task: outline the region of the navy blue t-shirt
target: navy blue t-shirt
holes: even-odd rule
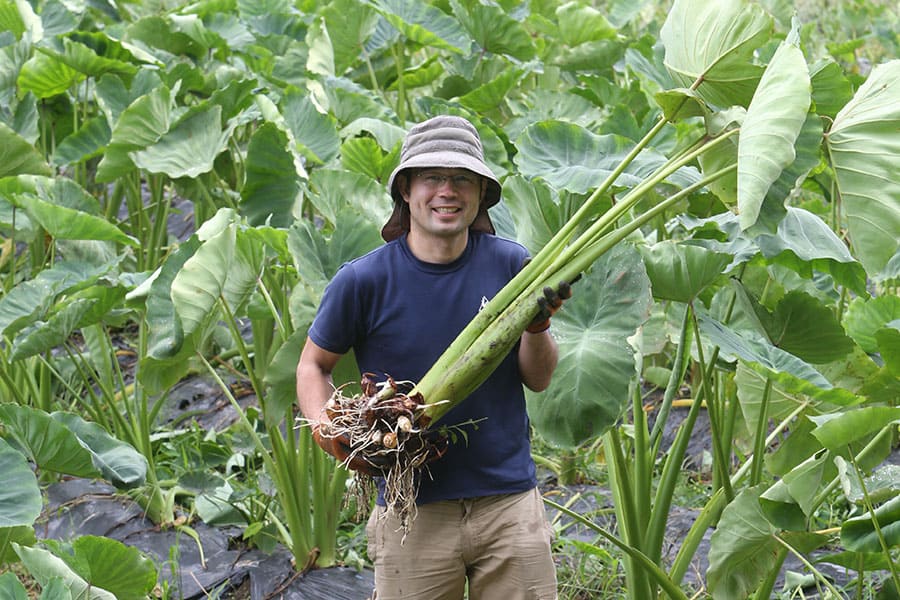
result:
[[[389,375],[397,381],[417,382],[482,307],[520,270],[527,253],[522,245],[496,236],[470,231],[468,247],[456,261],[448,264],[423,263],[411,253],[404,236],[342,266],[326,289],[316,317],[308,333],[311,340],[324,349],[341,355],[353,349],[361,372],[373,373],[380,381]],[[478,420],[477,428],[466,426],[467,440],[461,439],[451,446],[445,456],[429,465],[429,474],[421,478],[418,503],[525,491],[537,485],[531,450],[523,386],[516,357],[517,345],[489,378],[474,393],[443,417],[441,423],[449,426]]]

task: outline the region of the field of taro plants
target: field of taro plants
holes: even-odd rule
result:
[[[541,485],[555,530],[560,599],[897,599],[900,588],[900,294],[900,13],[888,0],[608,0],[0,0],[0,599],[278,598],[366,598],[373,582],[360,516],[369,500],[350,495],[354,477],[319,450],[296,420],[294,371],[323,288],[343,262],[376,248],[392,203],[384,186],[409,126],[432,115],[461,114],[478,126],[489,164],[503,181],[503,200],[491,213],[499,233],[583,277],[553,325],[561,360],[550,389],[528,399]],[[360,379],[351,356],[340,364],[335,381],[353,386]],[[590,259],[576,263],[566,258],[575,246]]]

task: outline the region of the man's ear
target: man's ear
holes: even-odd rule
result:
[[[410,192],[410,179],[407,172],[404,171],[396,175],[396,187],[405,202],[408,204]]]

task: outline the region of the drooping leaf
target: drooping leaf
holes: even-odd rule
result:
[[[0,178],[24,174],[29,174],[50,176],[52,172],[46,162],[31,144],[4,123],[0,122]]]
[[[226,148],[231,131],[231,127],[221,128],[221,107],[217,105],[205,105],[191,110],[154,143],[143,148],[128,153],[135,166],[151,173],[162,173],[173,179],[183,177],[196,177],[213,169],[215,158]]]
[[[260,225],[268,222],[273,226],[285,227],[294,221],[293,212],[300,190],[300,176],[293,155],[287,150],[288,136],[273,123],[265,123],[256,130],[250,140],[245,166],[246,170],[246,179],[241,190],[241,211],[251,225]]]
[[[340,142],[334,120],[327,115],[323,114],[318,111],[308,95],[288,91],[283,101],[283,109],[285,121],[290,128],[296,141],[304,147],[312,160],[324,164],[329,162],[337,155]]]
[[[59,166],[79,163],[99,156],[110,141],[112,133],[106,117],[96,117],[87,121],[77,130],[62,140],[57,147],[52,159],[54,165]]]
[[[0,575],[0,596],[6,600],[28,600],[29,596],[24,586],[13,572],[9,571]]]
[[[518,174],[504,180],[503,193],[503,202],[508,208],[515,227],[515,239],[526,247],[532,256],[545,246],[556,232],[561,228],[563,221],[560,208],[554,200],[552,192],[548,184],[540,180],[530,182]]]
[[[367,4],[374,7],[389,22],[410,40],[423,45],[441,49],[456,53],[468,52],[471,40],[457,21],[433,5],[411,0],[366,0]]]
[[[520,81],[522,74],[521,70],[509,68],[492,80],[459,97],[460,103],[476,113],[484,113],[494,110],[503,105],[509,93]]]
[[[40,514],[43,504],[40,490],[35,476],[23,455],[0,438],[0,528],[8,528],[22,526],[31,526]]]
[[[0,562],[7,563],[18,562],[18,557],[12,545],[17,544],[24,546],[32,546],[36,544],[37,540],[35,535],[34,526],[21,526],[4,528],[0,528]]]
[[[744,489],[725,509],[711,538],[709,555],[710,563],[707,572],[707,583],[713,598],[717,600],[745,598],[758,586],[765,574],[775,566],[778,543],[774,538],[777,530],[765,517],[760,506],[759,499],[762,487]]]
[[[712,252],[701,247],[675,243],[671,241],[664,241],[649,247],[643,246],[639,247],[652,287],[654,298],[672,300],[686,303],[692,301],[696,296],[721,275],[733,259],[729,254]]]
[[[831,275],[838,284],[846,286],[861,296],[867,296],[866,279],[866,272],[863,267],[850,253],[842,241],[821,218],[808,211],[793,207],[788,207],[784,219],[780,222],[776,233],[772,234],[766,233],[755,236],[754,240],[763,255],[768,261],[785,266],[811,279],[815,270]]]
[[[827,136],[827,145],[841,197],[841,206],[848,226],[852,249],[871,277],[877,281],[896,275],[886,269],[890,260],[897,254],[900,245],[900,182],[890,174],[900,171],[900,137],[896,133],[900,127],[900,104],[896,100],[900,91],[900,60],[893,60],[875,67],[853,97],[838,114]]]
[[[878,331],[891,322],[900,319],[900,297],[893,295],[884,295],[873,298],[856,298],[851,301],[843,319],[843,324],[847,331],[848,335],[854,339],[864,351],[871,354],[880,351],[876,336]]]
[[[82,477],[98,477],[100,473],[93,464],[90,453],[79,442],[76,435],[43,411],[22,405],[9,403],[0,405],[0,421],[4,426],[6,440],[18,448],[40,468],[50,471]]]
[[[360,174],[330,169],[318,169],[312,173],[310,181],[316,192],[309,196],[312,203],[323,217],[331,223],[335,223],[338,215],[342,210],[350,209],[364,217],[380,230],[391,214],[393,203],[384,185]]]
[[[334,70],[336,74],[341,75],[357,61],[365,41],[372,35],[378,20],[378,15],[371,7],[363,5],[353,0],[340,0],[330,3],[323,8],[322,12],[331,42],[334,54]]]
[[[815,500],[821,489],[825,470],[829,457],[828,451],[821,451],[800,464],[785,475],[768,489],[761,494],[760,499],[761,508],[770,522],[782,529],[798,531],[807,529],[807,521],[812,515],[816,507]]]
[[[853,346],[852,340],[847,336],[831,309],[802,291],[791,291],[781,299],[769,319],[764,319],[763,323],[773,344],[811,363],[825,363],[837,360],[849,353]]]
[[[561,121],[545,121],[528,127],[515,143],[518,149],[515,159],[521,174],[530,177],[542,177],[557,189],[565,189],[575,193],[585,193],[600,185],[618,166],[634,145],[631,141],[619,136],[609,135],[599,136],[579,126]],[[665,157],[650,150],[644,150],[616,180],[616,186],[634,186],[667,161]],[[673,174],[668,180],[683,188],[699,180],[699,174],[691,167],[686,167]]]
[[[900,545],[900,496],[897,496],[880,506],[876,507],[874,511],[846,520],[841,529],[841,541],[846,548],[858,552],[883,552],[882,546],[878,536],[879,530],[889,549]],[[877,531],[873,521],[878,523]]]
[[[152,560],[141,553],[138,548],[126,545],[114,539],[89,535],[84,535],[75,539],[72,544],[73,555],[78,564],[87,567],[87,573],[79,573],[93,587],[98,587],[113,593],[120,600],[143,600],[152,590],[157,580],[157,570]]]
[[[65,64],[61,59],[37,51],[20,69],[17,84],[24,91],[32,92],[39,99],[50,98],[64,92],[84,78],[83,74]]]
[[[674,79],[683,87],[689,88],[702,77],[702,82],[696,89],[697,93],[709,103],[724,108],[734,105],[748,106],[764,68],[753,61],[753,52],[768,40],[772,29],[772,20],[759,5],[741,0],[727,0],[711,3],[701,0],[677,0],[673,5],[660,32],[660,38],[665,47],[665,64]]]
[[[561,39],[566,45],[574,47],[586,43],[615,38],[618,32],[610,23],[602,12],[590,6],[574,2],[565,2],[556,9],[556,15]]]
[[[450,0],[454,13],[459,21],[478,46],[488,53],[511,56],[520,61],[527,61],[535,58],[536,50],[530,34],[521,23],[510,16],[499,6],[470,1]]]
[[[177,250],[168,256],[163,264],[154,275],[143,287],[135,290],[134,294],[141,292],[145,286],[149,290],[146,299],[146,315],[149,331],[146,357],[159,360],[172,357],[181,349],[184,339],[184,334],[181,322],[177,315],[171,293],[172,283],[184,264],[188,261],[202,244],[196,235],[180,245]]]
[[[62,206],[28,195],[22,195],[17,198],[16,202],[23,208],[27,210],[31,219],[39,224],[52,236],[57,239],[98,240],[111,241],[133,247],[140,245],[138,240],[126,234],[113,223],[104,218]]]
[[[853,96],[853,90],[850,82],[843,72],[840,66],[833,60],[827,58],[818,61],[810,67],[812,94],[815,113],[834,119],[839,112]]]
[[[876,432],[893,423],[900,423],[900,407],[874,406],[863,406],[850,411],[813,416],[809,417],[817,426],[812,433],[825,447],[835,450],[840,450],[853,442]]]
[[[627,340],[649,315],[650,298],[649,281],[636,250],[629,245],[619,244],[601,258],[578,284],[578,291],[553,321],[554,334],[559,341],[559,364],[549,388],[540,394],[526,393],[529,416],[543,438],[564,447],[573,448],[585,441],[599,436],[616,422],[629,402],[629,385],[636,372],[633,350]]]
[[[793,43],[786,41],[781,44],[764,72],[751,101],[742,125],[738,147],[738,206],[741,228],[746,229],[756,224],[770,187],[794,160],[796,155],[794,145],[806,120],[811,100],[809,73],[802,51]],[[783,198],[776,208],[783,208]]]
[[[101,588],[93,586],[77,574],[65,561],[46,549],[37,547],[30,548],[15,544],[14,547],[19,557],[32,577],[43,586],[48,585],[56,578],[62,579],[66,589],[70,590],[74,596],[84,600],[116,600],[116,596],[112,593]],[[103,538],[111,542],[116,542],[110,538]]]
[[[63,344],[81,323],[83,319],[92,309],[95,301],[88,299],[75,299],[66,301],[59,306],[54,307],[54,313],[45,321],[34,321],[20,331],[13,343],[9,358],[10,361],[21,360],[50,350]]]
[[[97,424],[86,421],[78,415],[67,412],[57,411],[50,415],[53,420],[62,424],[77,437],[82,446],[90,452],[93,463],[105,478],[119,488],[132,488],[142,485],[145,481],[148,466],[146,458],[129,444],[114,437]]]

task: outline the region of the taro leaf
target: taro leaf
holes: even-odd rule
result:
[[[890,323],[900,318],[900,297],[893,295],[885,295],[873,298],[855,298],[850,304],[843,318],[843,324],[849,334],[865,352],[872,354],[879,352],[878,332]]]
[[[335,75],[334,55],[330,38],[323,19],[315,19],[308,27],[305,42],[307,50],[306,70],[312,74],[326,77]]]
[[[369,7],[363,5],[355,0],[336,0],[323,8],[322,12],[334,52],[334,70],[336,74],[343,74],[347,69],[356,64],[360,56],[361,48],[374,31],[378,18],[377,13]]]
[[[759,486],[743,490],[724,510],[710,541],[709,559],[710,563],[707,573],[707,583],[713,599],[724,599],[747,598],[763,579],[777,564],[777,551],[781,547],[774,537],[777,531],[765,517],[760,506],[759,497],[763,487]]]
[[[825,363],[838,360],[850,352],[854,343],[845,333],[832,310],[811,296],[801,291],[791,291],[781,299],[770,317],[762,319],[768,335],[774,345],[810,363]]]
[[[9,358],[10,362],[20,360],[45,352],[62,345],[81,324],[85,316],[93,310],[96,299],[81,299],[67,300],[54,308],[54,313],[45,321],[34,321],[20,331],[13,343]]]
[[[823,449],[821,443],[810,433],[815,425],[805,416],[800,416],[791,425],[790,436],[780,441],[775,449],[765,455],[765,464],[769,473],[777,477],[782,477],[807,459]],[[829,477],[837,476],[838,472],[836,467],[829,471]],[[752,429],[758,424],[754,422],[747,425]],[[797,407],[802,403],[798,400]],[[773,418],[778,419],[775,415]]]
[[[203,242],[193,255],[185,262],[172,281],[171,296],[176,315],[181,322],[184,336],[189,337],[202,333],[205,326],[217,311],[217,304],[225,286],[226,280],[233,263],[237,232],[237,225],[233,222],[234,212],[230,209],[221,209],[212,219],[203,224],[197,235]]]
[[[780,383],[790,392],[800,392],[816,397],[817,399],[843,405],[855,404],[858,400],[852,393],[832,385],[823,375],[810,365],[795,356],[776,347],[764,340],[755,338],[747,332],[739,332],[727,327],[698,308],[697,312],[701,330],[708,342],[720,348],[722,359],[732,361],[739,358],[755,369],[761,369],[763,373]]]
[[[106,146],[110,142],[112,133],[106,118],[101,116],[89,119],[76,131],[64,138],[56,148],[52,159],[54,166],[61,166],[79,163],[101,155]]]
[[[168,19],[158,16],[147,16],[136,21],[127,27],[127,34],[129,38],[163,50],[176,56],[181,55],[189,56],[196,60],[203,58],[210,48],[199,39],[197,35],[192,36],[185,32],[175,18]]]
[[[98,182],[107,183],[114,181],[135,168],[130,156],[132,152],[152,146],[168,131],[176,117],[174,102],[174,95],[165,85],[160,85],[151,91],[135,100],[122,112],[114,126],[111,141],[98,167],[96,178]]]
[[[347,139],[353,136],[358,136],[367,135],[372,137],[378,144],[381,149],[386,152],[391,152],[399,148],[406,134],[406,130],[394,124],[378,119],[367,117],[360,117],[349,123],[341,130],[340,134],[342,138]]]
[[[18,557],[12,547],[12,543],[28,546],[33,546],[37,541],[33,525],[21,526],[4,528],[0,528],[0,564],[6,563],[10,563],[18,561]]]
[[[446,50],[457,53],[464,53],[468,52],[472,42],[458,21],[434,6],[413,0],[365,0],[365,3],[373,7],[381,13],[387,21],[403,34],[406,38],[423,46]]]
[[[687,303],[691,301],[709,285],[714,282],[731,262],[732,258],[730,254],[713,252],[698,246],[680,244],[670,241],[664,241],[649,247],[643,246],[639,247],[651,283],[653,296],[658,299],[664,299]]]
[[[327,102],[338,123],[348,123],[363,117],[391,120],[396,119],[389,105],[373,92],[348,79],[331,77],[325,80],[325,87],[324,91],[327,97]]]
[[[254,132],[250,140],[245,164],[246,172],[246,179],[241,190],[241,211],[251,225],[261,225],[267,222],[276,227],[287,227],[294,221],[293,212],[300,190],[300,174],[305,172],[302,167],[298,170],[294,156],[287,150],[288,136],[273,123],[265,123]]]
[[[1,404],[0,409],[0,422],[4,425],[5,439],[17,447],[41,469],[81,477],[93,478],[101,475],[91,460],[90,452],[81,445],[76,435],[45,412],[25,406],[13,404]]]
[[[162,173],[173,179],[184,177],[195,177],[213,170],[216,157],[226,148],[231,132],[231,127],[226,127],[223,131],[221,124],[221,106],[205,104],[191,109],[155,143],[129,153],[130,158],[136,166],[150,173]]]
[[[60,577],[52,577],[43,584],[39,600],[72,600],[72,592],[67,583]]]
[[[24,174],[30,174],[50,176],[52,172],[46,162],[30,143],[4,123],[0,122],[0,178]]]
[[[42,317],[56,301],[59,294],[72,293],[93,285],[97,279],[108,272],[112,268],[110,264],[96,266],[83,263],[66,261],[57,263],[52,267],[39,272],[33,279],[26,280],[16,286],[0,299],[0,333],[10,336],[35,320]]]
[[[896,376],[900,377],[900,319],[895,319],[876,332],[875,338],[886,367]]]
[[[29,600],[29,596],[24,586],[19,580],[15,573],[8,571],[0,575],[0,598],[7,600]],[[0,540],[2,540],[2,535],[0,535]],[[0,545],[1,548],[6,546]]]
[[[450,4],[456,17],[476,43],[483,51],[493,54],[510,56],[520,61],[528,61],[535,58],[536,50],[531,36],[522,23],[511,17],[498,5],[488,5],[470,0],[451,0]]]
[[[145,288],[149,289],[146,300],[146,317],[149,329],[147,358],[158,360],[174,357],[181,349],[184,339],[184,334],[181,322],[177,315],[171,293],[172,283],[184,264],[191,258],[202,243],[195,234],[188,240],[178,246],[177,250],[169,255],[153,277],[135,291],[129,298],[137,297]]]
[[[869,276],[878,282],[893,275],[885,268],[900,248],[900,180],[893,175],[900,172],[900,137],[896,134],[900,126],[900,104],[897,100],[900,89],[900,60],[893,60],[875,67],[852,99],[838,114],[827,137],[827,146],[831,159],[854,254],[860,260]]]
[[[877,432],[891,424],[900,423],[900,407],[872,406],[862,406],[850,411],[838,413],[832,413],[809,417],[817,426],[812,433],[825,447],[835,451],[841,450],[853,442]]]
[[[91,585],[81,577],[62,559],[56,556],[48,550],[36,547],[30,548],[14,544],[13,546],[29,574],[42,586],[48,585],[56,578],[61,578],[64,582],[66,588],[81,600],[117,600],[113,593]],[[105,537],[109,542],[122,543]]]
[[[816,509],[815,500],[820,490],[826,468],[829,464],[827,451],[822,450],[809,458],[787,473],[760,496],[760,505],[767,519],[776,526],[782,529],[797,531],[806,529],[808,519]]]
[[[318,111],[308,95],[289,91],[283,101],[283,110],[285,122],[290,128],[297,143],[302,145],[306,149],[308,157],[317,162],[323,164],[327,163],[337,156],[340,144],[335,122],[331,117]]]
[[[310,181],[316,192],[310,195],[309,199],[323,217],[330,223],[335,223],[338,215],[341,211],[349,209],[366,218],[369,222],[380,230],[391,214],[393,203],[384,186],[362,174],[330,169],[318,169],[312,173]]]
[[[741,0],[723,0],[712,3],[705,0],[675,0],[660,33],[660,38],[665,47],[665,66],[681,87],[691,88],[698,79],[703,79],[696,92],[708,103],[725,108],[734,105],[748,106],[764,68],[753,63],[753,53],[769,39],[772,31],[772,20],[759,5]]]
[[[58,54],[52,53],[54,57],[79,72],[90,77],[98,78],[107,73],[113,73],[128,76],[134,76],[139,68],[130,62],[133,57],[121,44],[101,32],[76,32],[72,37],[63,39],[63,52]],[[98,54],[98,50],[103,54]]]
[[[529,177],[541,177],[557,189],[565,189],[574,193],[585,193],[597,187],[608,178],[632,149],[634,143],[623,137],[612,135],[599,136],[577,125],[568,122],[549,120],[529,126],[516,141],[518,152],[515,159],[522,175]],[[644,150],[615,181],[615,185],[627,187],[636,185],[667,161],[665,157],[650,150]],[[685,187],[699,181],[699,174],[693,167],[684,167],[669,177],[669,181],[681,187]]]
[[[117,487],[128,489],[140,486],[145,482],[148,464],[146,458],[128,443],[118,440],[97,424],[88,422],[79,416],[71,413],[57,411],[50,415],[53,420],[63,425],[73,433],[84,447],[91,453],[93,463],[100,471],[104,478]]]
[[[829,58],[825,58],[818,61],[810,67],[810,75],[815,113],[834,119],[839,112],[853,96],[853,89],[849,80],[844,74],[839,64]]]
[[[518,85],[523,75],[523,71],[519,69],[506,68],[499,76],[463,95],[458,99],[461,104],[476,113],[486,113],[503,106],[510,91]]]
[[[265,255],[265,247],[254,237],[247,234],[244,230],[238,229],[235,242],[234,254],[221,295],[223,299],[233,314],[241,314],[256,289],[264,267]]]
[[[50,236],[59,239],[65,239],[111,241],[134,247],[139,245],[138,240],[124,233],[113,223],[104,218],[42,200],[28,195],[21,195],[14,201],[27,211],[31,219],[45,229]]]
[[[531,420],[544,439],[564,447],[573,448],[590,439],[594,439],[615,424],[629,403],[629,389],[636,372],[634,352],[627,340],[648,317],[651,300],[649,282],[637,251],[629,244],[618,244],[601,258],[575,287],[575,294],[553,321],[554,334],[559,344],[559,364],[549,388],[541,394],[526,392],[527,406]]]
[[[39,99],[45,99],[65,92],[84,78],[82,74],[67,65],[58,58],[37,51],[22,67],[18,75],[17,83],[22,93],[31,92]]]
[[[345,141],[340,147],[341,163],[344,169],[364,175],[374,180],[386,182],[394,166],[393,156],[384,154],[376,140],[370,137],[353,137]]]
[[[40,514],[43,505],[41,494],[36,478],[24,455],[0,438],[0,528],[8,528],[22,526],[31,526]],[[0,543],[0,549],[5,546]]]
[[[531,255],[536,255],[562,226],[561,209],[554,200],[552,191],[547,183],[541,180],[530,182],[518,174],[504,180],[503,193],[503,204],[507,206],[515,227],[515,239],[526,247]]]
[[[702,100],[694,90],[683,88],[677,88],[677,89],[665,90],[656,94],[654,97],[657,103],[663,111],[665,118],[670,121],[675,121],[691,117],[706,116],[709,112],[709,110]]]
[[[781,44],[764,72],[749,106],[741,128],[738,150],[738,207],[742,229],[747,229],[757,223],[761,211],[768,210],[763,205],[770,187],[779,177],[784,169],[792,163],[796,156],[794,145],[806,120],[811,100],[809,73],[802,51],[793,43],[786,41]],[[777,200],[775,209],[783,213],[783,199]]]
[[[754,239],[762,254],[769,262],[785,266],[810,279],[818,271],[831,275],[838,284],[845,286],[862,296],[868,296],[866,285],[866,272],[848,251],[845,245],[822,219],[810,212],[799,208],[788,207],[786,215],[779,225],[776,234],[758,234]]]
[[[617,36],[617,31],[609,22],[602,12],[590,6],[586,6],[575,2],[568,2],[561,5],[556,9],[555,14],[558,20],[559,31],[561,39],[566,45],[574,47],[589,42],[613,39]]]
[[[157,579],[157,570],[152,560],[146,556],[137,548],[129,546],[110,538],[87,535],[76,538],[72,543],[73,561],[65,560],[70,566],[77,565],[76,570],[92,587],[98,587],[113,593],[118,600],[143,600],[152,591]],[[57,554],[62,556],[65,551],[61,549]]]
[[[878,532],[882,535],[888,548],[900,547],[900,496],[897,496],[887,502],[875,508],[874,513],[870,511],[863,515],[846,520],[841,529],[841,540],[846,549],[858,552],[883,552]],[[878,530],[876,530],[873,518],[878,524]]]

